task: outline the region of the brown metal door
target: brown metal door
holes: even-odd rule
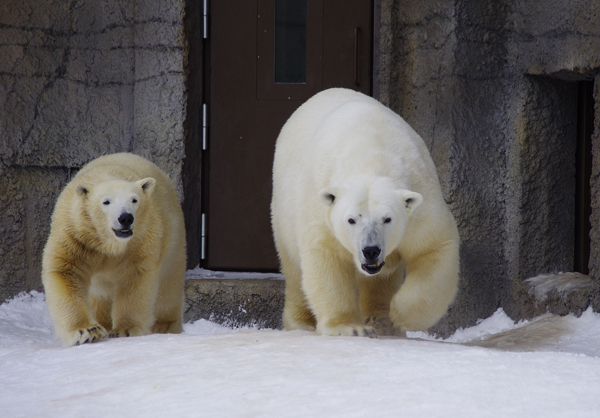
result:
[[[210,2],[209,116],[208,166],[205,175],[204,199],[206,214],[206,248],[204,266],[211,269],[259,271],[278,270],[278,264],[270,227],[271,174],[275,140],[282,126],[295,109],[317,92],[330,87],[347,87],[371,94],[372,1],[367,0],[215,0]]]

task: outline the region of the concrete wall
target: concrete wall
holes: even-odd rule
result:
[[[184,0],[109,0],[87,1],[57,0],[3,0],[0,4],[0,145],[0,301],[23,290],[40,289],[41,252],[48,232],[51,212],[58,193],[76,170],[91,159],[110,152],[131,151],[149,158],[170,174],[183,197],[181,173],[184,156],[184,126],[187,102],[185,64],[187,55],[184,32]]]
[[[514,319],[528,313],[524,279],[542,273],[553,273],[573,270],[574,160],[577,115],[577,81],[597,78],[600,68],[600,5],[594,0],[515,1],[511,0],[413,1],[382,0],[377,70],[382,81],[376,92],[379,98],[401,114],[424,138],[436,163],[446,198],[458,222],[462,240],[462,280],[457,302],[437,329],[443,333],[487,316],[501,305]],[[599,281],[600,219],[596,211],[593,215],[591,275]],[[600,206],[598,191],[598,136],[600,120],[595,118],[594,150],[593,208]],[[596,83],[596,103],[600,102]]]

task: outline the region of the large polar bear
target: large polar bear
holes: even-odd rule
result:
[[[52,218],[51,232],[43,254],[42,280],[45,288],[47,305],[58,335],[67,346],[96,341],[109,337],[144,335],[151,332],[162,333],[178,333],[182,331],[183,288],[186,265],[185,230],[182,210],[173,184],[166,174],[155,165],[141,157],[126,152],[101,157],[84,166],[66,187],[58,198]]]
[[[459,269],[459,237],[455,221],[443,198],[435,167],[422,139],[402,118],[372,98],[350,90],[334,88],[317,94],[300,107],[284,125],[276,143],[273,173],[272,224],[275,241],[286,282],[284,328],[314,330],[323,335],[351,335],[402,334],[408,330],[424,330],[436,323],[446,312],[456,293]]]

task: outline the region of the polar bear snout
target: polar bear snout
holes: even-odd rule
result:
[[[129,238],[133,235],[133,231],[134,215],[128,212],[123,212],[118,218],[119,228],[114,228],[113,230],[115,234],[118,238]]]
[[[379,247],[375,246],[368,246],[363,249],[362,252],[364,256],[367,263],[368,264],[372,264],[376,263],[377,259],[381,253],[381,249]]]
[[[130,228],[134,221],[134,217],[131,213],[125,212],[119,216],[118,220],[121,225],[126,229]]]
[[[361,268],[366,272],[371,275],[379,273],[385,264],[380,258],[382,252],[380,247],[376,246],[368,246],[362,249],[362,253],[364,257],[364,263],[361,264]]]

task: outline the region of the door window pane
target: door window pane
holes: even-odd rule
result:
[[[275,0],[275,25],[274,78],[276,83],[306,83],[306,38],[307,16],[307,0]]]

